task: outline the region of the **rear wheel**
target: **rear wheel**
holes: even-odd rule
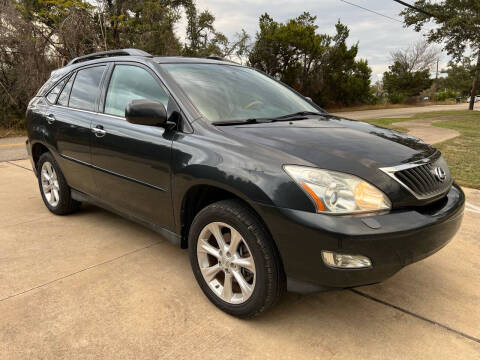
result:
[[[39,185],[42,198],[47,208],[53,213],[59,215],[69,214],[79,209],[80,203],[71,198],[71,192],[70,188],[67,184],[62,172],[51,153],[48,152],[41,155],[37,164]]]
[[[251,317],[261,313],[273,305],[280,298],[285,286],[285,281],[279,257],[270,237],[257,217],[248,207],[235,200],[225,200],[210,205],[199,212],[192,224],[189,235],[189,252],[192,269],[199,284],[206,296],[218,307],[229,314],[240,317]]]

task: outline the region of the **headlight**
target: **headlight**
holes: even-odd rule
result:
[[[353,175],[332,171],[303,166],[291,165],[285,165],[284,169],[313,201],[318,212],[324,213],[343,214],[347,214],[365,212],[374,212],[383,211],[391,209],[391,202],[385,194],[367,182]]]

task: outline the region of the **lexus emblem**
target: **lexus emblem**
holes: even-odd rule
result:
[[[446,174],[444,170],[440,167],[435,167],[433,171],[436,178],[441,182],[443,182],[446,178]]]

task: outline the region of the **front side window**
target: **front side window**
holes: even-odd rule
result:
[[[116,65],[112,75],[107,93],[104,112],[111,115],[124,116],[126,107],[132,100],[147,99],[160,102],[167,108],[168,102],[168,95],[150,73],[144,69],[136,66],[126,65]]]
[[[282,84],[252,69],[237,66],[213,64],[193,64],[180,63],[176,64],[165,64],[161,65],[178,84],[203,116],[211,122],[220,121],[235,121],[253,118],[269,118],[282,116],[303,111],[318,112],[319,110],[306,100]]]
[[[69,103],[69,107],[85,110],[95,111],[96,103],[100,95],[100,83],[106,66],[104,65],[79,70],[76,75],[70,96]]]
[[[67,80],[67,78],[58,83],[49,93],[47,96],[47,100],[52,104],[54,104],[60,91],[61,91],[64,85]]]

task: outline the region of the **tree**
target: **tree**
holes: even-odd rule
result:
[[[420,95],[423,90],[427,89],[431,86],[432,82],[430,78],[430,73],[428,69],[420,71],[411,71],[407,63],[396,60],[393,65],[389,66],[389,71],[385,72],[383,76],[383,85],[385,90],[387,91],[390,102],[394,103],[398,103],[412,97]]]
[[[205,57],[212,55],[229,58],[235,57],[241,61],[242,57],[248,52],[248,44],[249,36],[242,28],[241,32],[236,34],[234,39],[231,43],[226,36],[215,29],[214,24],[215,16],[206,9],[199,13],[194,1],[186,7],[187,27],[186,32],[187,40],[182,52],[184,56]]]
[[[442,70],[442,73],[446,74],[447,76],[441,79],[439,84],[442,88],[455,90],[460,93],[461,96],[467,96],[470,94],[472,82],[471,81],[475,73],[475,65],[470,62],[472,61],[468,58],[464,58],[460,63],[456,63],[452,61],[449,62],[447,69]]]
[[[44,48],[48,48],[55,55],[64,60],[97,50],[99,46],[99,39],[95,30],[94,19],[92,13],[94,6],[88,2],[83,0],[51,0],[47,1],[37,0],[14,0],[13,5],[19,12],[24,21],[30,23],[35,36],[41,38],[44,43]]]
[[[389,67],[389,71],[385,72],[383,78],[383,82],[384,88],[387,92],[390,102],[397,103],[419,95],[424,90],[430,87],[432,83],[430,79],[430,71],[439,59],[439,53],[437,49],[431,46],[425,41],[420,41],[405,49],[401,49],[391,52],[390,56],[393,64]]]
[[[180,10],[183,8],[188,8],[192,2],[191,0],[142,0],[138,1],[132,0],[102,0],[95,9],[95,16],[99,29],[98,33],[103,34],[105,38],[103,47],[111,49],[126,48],[132,47],[141,49],[153,54],[160,55],[178,55],[182,48],[180,41],[174,32],[174,26],[181,19]]]
[[[357,61],[358,44],[348,47],[345,42],[349,35],[349,29],[340,22],[336,24],[336,34],[333,36],[317,33],[318,28],[315,24],[316,17],[306,12],[299,16],[284,23],[275,22],[269,14],[263,14],[259,20],[259,30],[256,35],[255,42],[249,55],[249,64],[286,83],[305,95],[310,97],[321,105],[327,106],[337,104],[346,105],[368,101],[370,94],[370,80],[371,70],[365,60]]]
[[[415,43],[411,46],[407,48],[394,51],[389,54],[393,63],[398,62],[402,64],[406,67],[409,72],[414,72],[426,70],[426,69],[431,70],[433,69],[440,56],[438,49],[429,45],[427,41],[422,40]]]
[[[426,0],[418,0],[413,4],[426,12],[419,12],[413,9],[407,9],[402,12],[406,26],[413,26],[416,31],[420,31],[425,28],[427,29],[426,37],[429,42],[434,43],[445,43],[444,48],[456,61],[460,61],[464,57],[467,50],[469,49],[473,58],[476,58],[475,71],[473,77],[471,91],[471,99],[469,109],[473,110],[475,96],[477,92],[478,83],[478,79],[480,71],[480,4],[479,0],[443,0],[434,2]],[[432,27],[432,22],[436,25]]]
[[[38,27],[18,10],[18,3],[2,1],[0,6],[0,123],[7,127],[17,124],[22,117],[28,101],[43,83],[53,68],[56,58],[52,53],[48,38],[40,35]]]

